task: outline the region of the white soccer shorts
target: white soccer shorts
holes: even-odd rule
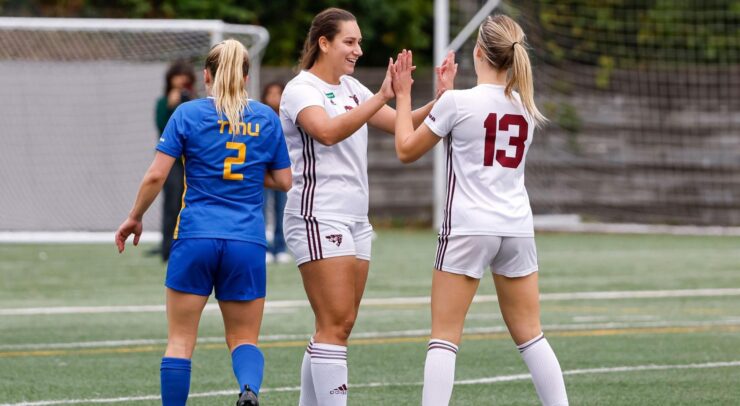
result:
[[[371,257],[371,250],[373,229],[368,221],[359,221],[321,218],[285,213],[283,222],[286,244],[296,259],[296,264],[300,265],[306,262],[322,259],[341,256],[350,256],[369,261]]]
[[[483,235],[448,235],[450,236],[439,236],[437,253],[434,265],[436,269],[452,273],[465,275],[477,279],[482,279],[486,267],[490,267],[493,273],[508,277],[520,277],[528,275],[538,270],[537,255],[535,242],[533,237],[506,237]]]

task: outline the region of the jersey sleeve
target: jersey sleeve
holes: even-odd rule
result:
[[[182,109],[178,107],[168,121],[156,147],[156,150],[164,153],[173,157],[178,158],[183,155],[184,137],[184,127]]]
[[[293,123],[297,123],[297,117],[302,110],[310,106],[317,106],[324,107],[324,95],[316,88],[306,83],[296,83],[286,88],[282,95],[282,105],[281,107],[287,116]]]
[[[277,116],[272,118],[272,126],[275,130],[276,142],[275,152],[274,152],[272,161],[268,163],[267,168],[269,170],[277,170],[291,167],[291,163],[284,134],[281,125]]]
[[[436,135],[440,137],[446,137],[452,130],[457,121],[458,114],[453,91],[446,91],[434,105],[431,111],[424,121],[428,128]]]

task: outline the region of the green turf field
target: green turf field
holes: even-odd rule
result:
[[[740,238],[702,237],[538,234],[543,323],[547,337],[559,357],[572,405],[739,405],[740,397]],[[157,405],[159,388],[159,364],[166,336],[165,317],[158,306],[164,303],[164,266],[154,257],[144,257],[147,246],[131,247],[121,256],[111,245],[0,245],[0,405],[105,404]],[[436,238],[433,232],[381,230],[374,244],[370,279],[363,304],[349,348],[350,405],[420,405],[423,368],[430,317],[425,298],[429,293]],[[472,306],[458,358],[452,405],[535,405],[539,403],[520,356],[503,327],[489,277],[481,285],[478,302]],[[300,361],[314,322],[295,266],[273,266],[269,268],[268,307],[262,330],[266,365],[261,402],[265,405],[297,405]],[[222,335],[223,329],[218,311],[206,310],[201,324],[200,341],[194,357],[190,405],[223,405],[235,403],[237,389]]]

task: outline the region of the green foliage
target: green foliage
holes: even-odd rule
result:
[[[264,60],[266,64],[287,66],[296,64],[312,19],[319,12],[328,7],[344,8],[354,13],[363,32],[363,49],[362,66],[385,66],[388,57],[393,56],[403,47],[416,51],[418,65],[427,65],[431,62],[433,1],[425,0],[408,0],[396,2],[381,0],[279,0],[265,1],[247,0],[243,1],[231,0],[60,0],[0,0],[0,10],[5,15],[59,17],[218,19],[231,23],[263,25],[270,32],[271,38]]]
[[[740,4],[737,0],[648,0],[573,0],[566,2],[559,0],[541,0],[538,7],[538,21],[543,31],[545,58],[555,62],[573,61],[598,66],[602,69],[596,82],[599,87],[607,86],[611,69],[668,63],[699,64],[731,64],[740,62]]]

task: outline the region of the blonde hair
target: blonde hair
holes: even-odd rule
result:
[[[534,101],[533,79],[530,60],[526,48],[525,35],[522,29],[514,20],[504,15],[488,16],[485,21],[480,25],[477,40],[477,45],[483,52],[488,62],[497,70],[511,70],[507,80],[505,95],[510,98],[515,87],[518,90],[523,104],[528,113],[532,116],[538,126],[548,120],[537,108]]]
[[[233,39],[227,39],[212,47],[205,61],[205,66],[212,78],[212,93],[219,116],[226,116],[231,129],[237,129],[242,120],[242,115],[248,103],[248,97],[245,78],[249,70],[249,59],[247,50],[242,43]]]

